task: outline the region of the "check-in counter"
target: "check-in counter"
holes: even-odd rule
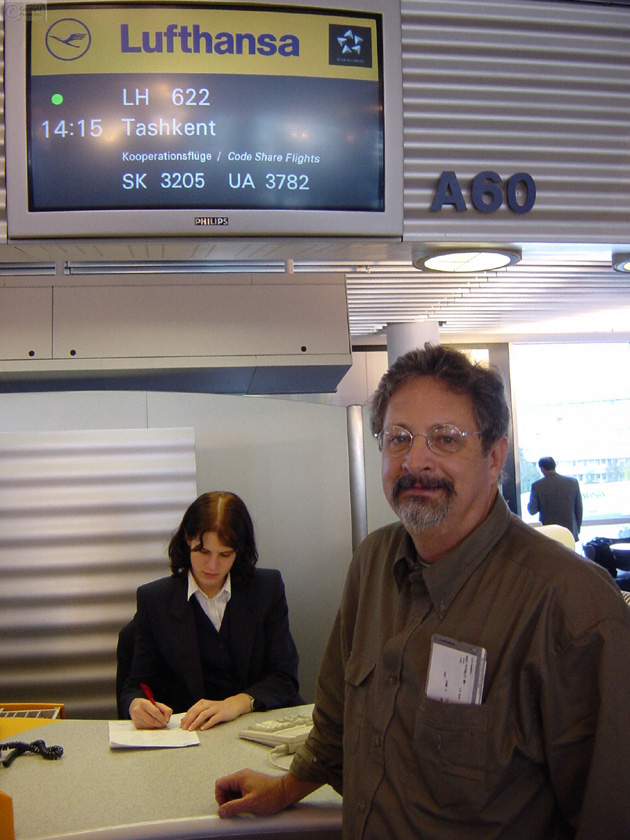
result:
[[[9,767],[0,769],[0,787],[12,798],[16,840],[154,840],[219,840],[236,837],[269,837],[293,840],[337,840],[341,837],[341,799],[328,785],[321,788],[290,809],[270,817],[243,816],[227,820],[219,819],[214,794],[215,779],[246,767],[279,776],[283,771],[270,763],[271,747],[238,738],[238,732],[251,722],[282,715],[282,709],[246,716],[199,734],[200,745],[180,748],[141,749],[110,749],[108,722],[103,720],[60,720],[43,727],[19,733],[19,739],[28,742],[43,738],[47,746],[58,745],[65,751],[60,759],[48,760],[31,753],[19,756]],[[298,707],[289,711],[303,711],[311,707]]]

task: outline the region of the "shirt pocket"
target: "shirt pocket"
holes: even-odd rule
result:
[[[345,696],[343,748],[345,754],[355,754],[361,729],[369,686],[371,682],[370,678],[375,668],[374,661],[352,653],[346,665],[345,672],[346,698]]]
[[[488,760],[488,707],[484,705],[469,705],[439,702],[425,697],[422,701],[416,715],[414,730],[414,743],[420,774],[437,806],[448,810],[453,817],[468,819],[477,814],[487,798]]]

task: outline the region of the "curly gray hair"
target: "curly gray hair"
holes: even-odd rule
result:
[[[388,404],[395,391],[401,386],[424,376],[429,376],[443,383],[454,392],[470,397],[481,435],[483,451],[486,455],[495,442],[508,433],[510,418],[503,380],[499,371],[495,368],[471,362],[465,354],[452,348],[426,343],[423,348],[414,349],[399,357],[383,376],[370,402],[372,432],[376,437],[381,433]]]

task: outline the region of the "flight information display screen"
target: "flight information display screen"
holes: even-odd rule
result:
[[[53,3],[30,15],[26,25],[28,212],[134,209],[212,209],[214,224],[220,224],[222,210],[245,209],[383,211],[385,190],[382,16],[358,11],[235,4],[147,4],[129,3]]]

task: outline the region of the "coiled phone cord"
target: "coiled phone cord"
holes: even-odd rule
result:
[[[16,757],[27,752],[36,753],[49,760],[55,760],[59,758],[63,755],[63,747],[55,745],[48,748],[43,740],[38,740],[28,743],[19,741],[3,743],[0,743],[0,751],[5,750],[11,750],[7,758],[0,762],[4,767],[9,767]]]

